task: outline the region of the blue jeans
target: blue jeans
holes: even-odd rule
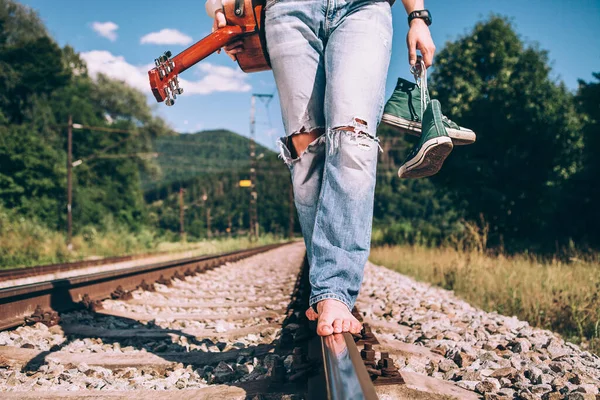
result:
[[[310,266],[311,306],[324,299],[337,299],[352,309],[359,291],[370,248],[376,169],[379,146],[376,131],[384,108],[385,83],[391,54],[392,36],[392,20],[390,6],[386,0],[267,0],[265,8],[265,30],[267,47],[279,95],[286,137],[279,140],[281,156],[290,169],[295,201]],[[312,142],[298,157],[292,159],[289,136],[319,129],[326,132]]]

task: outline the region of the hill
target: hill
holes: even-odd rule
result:
[[[144,174],[142,185],[146,192],[174,184],[183,184],[198,177],[218,173],[229,172],[246,174],[249,170],[249,148],[250,142],[248,138],[228,130],[206,130],[191,134],[182,134],[166,137],[158,137],[153,144],[154,151],[158,154],[156,165],[158,169],[154,174]],[[257,143],[256,148],[256,155],[264,154],[264,158],[272,158],[276,154],[271,150]]]

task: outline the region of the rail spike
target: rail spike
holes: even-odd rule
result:
[[[103,309],[102,302],[99,300],[92,300],[89,294],[84,294],[84,295],[80,303],[88,310],[94,312]]]
[[[40,305],[37,305],[34,311],[31,316],[25,318],[25,323],[30,324],[41,323],[49,327],[56,325],[60,322],[60,317],[56,311],[44,311]]]

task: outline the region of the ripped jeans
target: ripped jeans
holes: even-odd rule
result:
[[[279,140],[281,155],[291,172],[295,200],[310,266],[311,306],[324,299],[335,299],[344,303],[351,309],[356,301],[370,249],[376,170],[379,147],[376,132],[384,107],[385,83],[391,54],[392,22],[390,6],[386,0],[266,0],[265,25],[266,42],[279,95],[286,137]],[[312,142],[303,153],[292,159],[290,136],[318,130],[325,133]]]

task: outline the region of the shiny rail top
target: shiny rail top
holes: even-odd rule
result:
[[[378,399],[374,386],[371,380],[351,334],[345,333],[322,337],[321,340],[328,400],[358,400],[362,399],[367,400]]]

